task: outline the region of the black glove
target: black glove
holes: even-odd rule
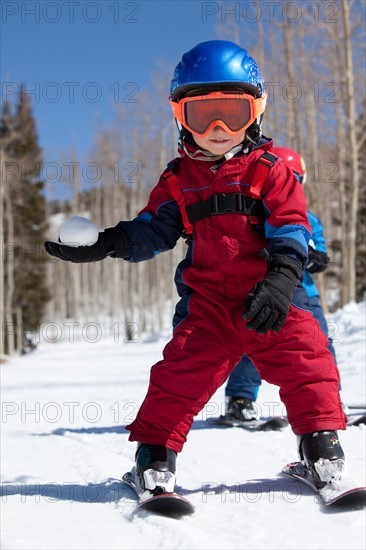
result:
[[[82,263],[102,260],[108,256],[117,257],[123,257],[127,250],[128,237],[125,231],[118,225],[114,227],[105,229],[104,232],[100,232],[97,242],[90,246],[71,247],[66,245],[48,241],[44,243],[45,248],[48,253],[65,261],[70,261],[76,263]]]
[[[313,247],[309,246],[308,251],[308,262],[305,269],[310,273],[319,273],[325,271],[329,263],[329,259],[326,252],[317,251]]]
[[[245,301],[244,308],[243,318],[250,321],[247,325],[248,328],[254,330],[259,334],[263,334],[272,329],[277,332],[282,326],[287,316],[293,295],[294,290],[302,273],[302,268],[299,263],[287,256],[279,254],[274,254],[268,257],[268,270],[262,281],[256,284]]]

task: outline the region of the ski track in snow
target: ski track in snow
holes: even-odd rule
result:
[[[296,439],[289,427],[282,432],[248,432],[240,429],[208,426],[205,419],[222,413],[225,388],[220,388],[204,411],[197,417],[178,462],[177,487],[196,507],[195,515],[177,520],[135,512],[134,493],[120,481],[122,474],[133,466],[135,444],[128,443],[128,433],[123,427],[132,420],[146,392],[150,366],[160,359],[166,336],[156,340],[124,345],[105,339],[97,343],[77,342],[44,343],[32,354],[11,360],[2,366],[2,546],[3,550],[38,549],[228,549],[363,549],[365,537],[365,511],[340,512],[323,507],[309,488],[278,474],[284,464],[297,459]],[[365,399],[364,347],[365,335],[365,303],[350,304],[333,315],[331,321],[336,325],[338,338],[335,344],[342,378],[342,395],[346,403],[362,403]],[[365,427],[353,427],[339,434],[353,475],[361,484],[365,484]],[[276,414],[281,412],[277,388],[264,383],[258,395],[263,414],[271,415],[270,402]]]

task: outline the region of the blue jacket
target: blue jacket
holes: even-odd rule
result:
[[[323,252],[327,252],[326,245],[326,240],[323,233],[323,227],[321,222],[319,218],[314,214],[308,211],[307,213],[309,221],[311,226],[312,232],[312,238],[308,244],[319,251]],[[319,296],[318,290],[309,272],[305,269],[304,274],[303,282],[302,284],[307,293],[309,297]]]

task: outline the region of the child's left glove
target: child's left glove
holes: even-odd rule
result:
[[[306,266],[306,270],[310,273],[319,273],[324,271],[327,269],[329,262],[329,258],[326,252],[318,251],[313,248],[314,247],[309,246],[308,253],[308,262]]]
[[[302,273],[302,267],[293,259],[280,254],[272,254],[269,258],[268,270],[262,281],[256,284],[249,294],[244,304],[244,309],[243,318],[250,321],[247,325],[248,328],[255,331],[260,334],[264,334],[271,329],[277,332],[281,329],[288,314],[294,290]]]

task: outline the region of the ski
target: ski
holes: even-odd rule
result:
[[[247,421],[241,421],[236,419],[229,415],[222,415],[218,417],[208,418],[207,421],[212,424],[229,427],[237,427],[251,431],[280,431],[287,427],[289,423],[286,417],[278,416],[268,419],[263,419]],[[366,424],[366,414],[363,413],[358,415],[351,414],[348,419],[347,426],[358,426]]]
[[[245,421],[241,421],[236,419],[229,415],[222,415],[219,417],[208,418],[207,421],[211,424],[227,427],[236,427],[244,429],[250,431],[278,431],[282,430],[288,426],[288,420],[284,417],[280,416],[276,416],[268,419],[264,419]]]
[[[348,418],[347,426],[356,426],[365,425],[366,423],[366,413],[362,413],[364,414],[356,415],[356,417],[354,418]]]
[[[173,518],[177,518],[194,513],[195,509],[189,500],[175,492],[169,493],[163,493],[151,496],[148,491],[142,492],[136,484],[133,471],[125,473],[122,477],[122,481],[133,490],[138,500],[136,508],[136,511],[144,511],[163,516]]]
[[[282,474],[286,476],[297,480],[309,486],[319,497],[322,503],[326,506],[335,506],[349,510],[363,508],[366,504],[366,487],[359,487],[351,478],[346,477],[340,482],[329,483],[324,487],[319,489],[316,484],[310,472],[302,462],[294,462],[283,467]]]

